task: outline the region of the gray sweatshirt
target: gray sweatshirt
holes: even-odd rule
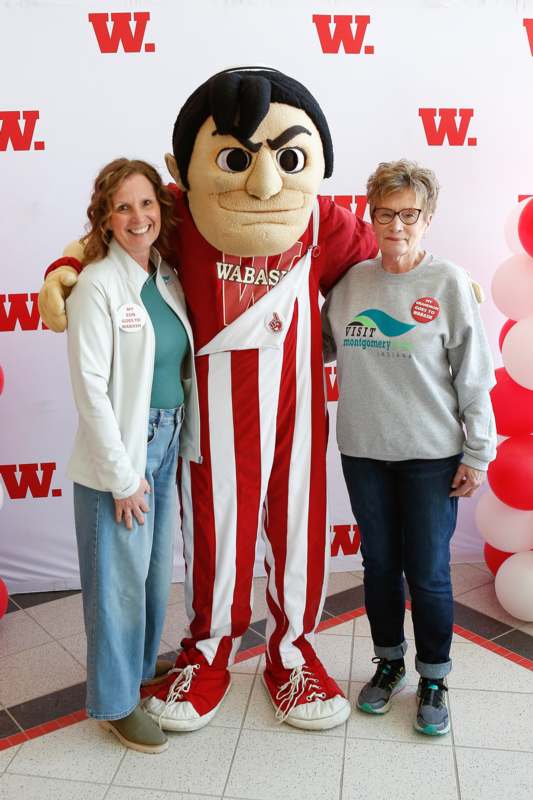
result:
[[[452,263],[426,253],[421,263],[406,274],[391,274],[383,269],[380,257],[354,265],[329,293],[322,312],[326,362],[336,359],[339,396],[337,414],[337,442],[342,454],[381,460],[432,459],[450,456],[463,451],[463,464],[485,471],[495,456],[496,432],[489,392],[495,382],[492,359],[469,278],[465,271]]]

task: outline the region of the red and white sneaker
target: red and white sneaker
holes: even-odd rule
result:
[[[202,654],[195,650],[178,656],[177,666],[170,673],[165,685],[143,702],[143,708],[159,725],[164,730],[187,732],[197,730],[208,724],[218,711],[231,685],[231,677],[228,669],[215,668],[209,665]]]
[[[280,723],[285,722],[295,727],[310,730],[323,730],[332,728],[345,722],[351,714],[350,703],[335,682],[328,674],[320,660],[318,658],[292,669],[276,669],[268,662],[262,678],[270,698],[276,710],[276,718]]]

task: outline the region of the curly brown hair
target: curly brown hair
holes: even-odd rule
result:
[[[95,180],[93,191],[87,213],[89,221],[87,234],[79,240],[84,246],[83,266],[99,260],[107,255],[110,238],[108,223],[112,212],[112,198],[125,179],[136,174],[145,176],[151,183],[160,206],[161,218],[161,228],[159,236],[154,244],[164,254],[168,252],[170,235],[176,223],[172,194],[164,184],[157,170],[147,162],[135,159],[117,158],[101,169]]]

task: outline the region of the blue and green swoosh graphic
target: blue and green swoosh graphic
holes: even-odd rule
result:
[[[352,325],[362,325],[368,327],[377,327],[382,334],[388,337],[396,337],[404,334],[416,327],[417,325],[407,324],[398,320],[381,310],[377,309],[366,309],[358,314],[349,324]]]

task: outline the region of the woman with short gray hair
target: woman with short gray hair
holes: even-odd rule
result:
[[[405,159],[391,162],[381,162],[375,172],[370,175],[367,182],[367,201],[371,211],[377,207],[382,199],[394,193],[407,189],[414,191],[417,199],[423,207],[424,216],[431,217],[435,211],[440,187],[435,174],[432,170],[421,167],[416,163]]]
[[[456,525],[458,497],[471,497],[485,477],[488,465],[495,455],[495,429],[489,393],[494,383],[493,365],[470,281],[464,270],[449,261],[426,252],[421,243],[435,210],[439,187],[434,172],[405,159],[380,164],[368,180],[367,191],[371,219],[381,253],[377,258],[355,265],[332,289],[323,308],[326,360],[337,358],[338,385],[337,438],[352,509],[359,525],[364,569],[365,602],[374,645],[376,672],[357,697],[358,709],[380,715],[389,709],[392,696],[405,684],[404,575],[409,586],[416,647],[416,668],[420,675],[415,729],[425,734],[440,735],[449,732],[444,679],[451,669],[450,650],[453,625],[453,601],[450,574],[450,540]]]

